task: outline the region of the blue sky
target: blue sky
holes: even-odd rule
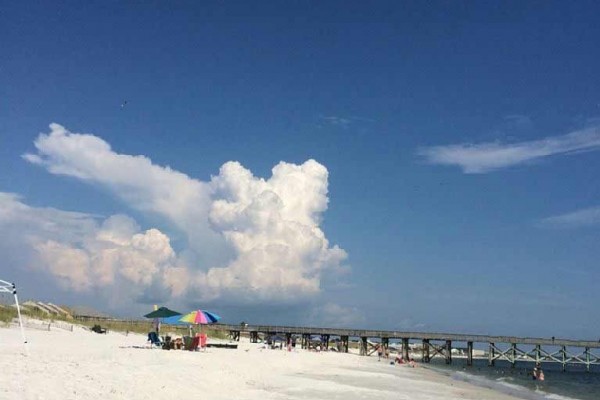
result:
[[[5,4],[0,19],[0,222],[2,229],[0,278],[18,281],[23,297],[91,306],[123,315],[138,315],[156,301],[177,307],[211,307],[231,322],[246,321],[595,338],[600,327],[597,260],[600,222],[600,188],[598,181],[600,138],[599,25],[593,20],[600,10],[595,2],[507,2],[496,6],[456,2],[292,2],[221,2],[144,4],[52,2]],[[135,295],[119,295],[135,285]],[[164,285],[165,275],[177,282]]]

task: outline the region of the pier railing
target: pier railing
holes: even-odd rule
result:
[[[485,343],[489,346],[488,355],[489,365],[493,366],[497,360],[506,360],[514,367],[517,361],[560,363],[564,371],[570,365],[584,365],[588,371],[592,365],[600,365],[600,356],[593,352],[600,348],[600,341],[526,337],[481,335],[422,332],[350,329],[262,325],[239,325],[213,324],[210,328],[228,331],[232,339],[238,340],[242,332],[248,333],[251,341],[257,342],[260,334],[266,337],[277,335],[285,335],[288,340],[300,335],[302,348],[310,348],[313,337],[317,335],[320,348],[328,348],[332,337],[340,338],[336,342],[340,351],[348,352],[350,338],[358,339],[360,354],[366,356],[373,354],[381,345],[386,351],[391,340],[400,340],[402,344],[402,355],[404,359],[409,359],[409,341],[421,341],[421,358],[423,362],[428,362],[435,356],[443,357],[448,364],[452,362],[452,342],[466,342],[467,365],[473,365],[473,343]],[[529,351],[523,350],[524,345],[534,347]],[[368,339],[377,339],[375,344]]]

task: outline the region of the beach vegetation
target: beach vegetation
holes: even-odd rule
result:
[[[49,314],[39,310],[22,307],[21,310],[23,317],[27,317],[48,322],[59,321],[67,322],[75,325],[79,325],[90,329],[95,325],[99,325],[109,331],[118,332],[125,334],[131,333],[146,334],[153,329],[151,320],[121,319],[109,319],[103,318],[79,320],[70,316],[53,314]],[[189,327],[184,325],[161,325],[161,335],[169,334],[175,336],[184,336],[189,335],[190,331]],[[0,325],[8,325],[13,319],[17,318],[17,311],[14,307],[0,305]],[[203,326],[202,331],[210,337],[220,339],[227,339],[227,332],[209,328],[208,326]],[[192,336],[200,331],[200,327],[197,324],[192,327]]]
[[[1,306],[0,304],[0,324],[4,325],[8,324],[11,320],[17,316],[17,314],[16,310],[11,307]]]

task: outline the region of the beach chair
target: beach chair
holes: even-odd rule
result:
[[[198,336],[201,349],[205,351],[207,347],[207,335],[204,333],[203,333]]]
[[[191,343],[189,350],[192,351],[197,351],[200,343],[200,338],[197,336],[192,338]]]
[[[190,350],[192,343],[192,337],[188,336],[184,336],[183,339],[183,349],[186,350]]]
[[[169,350],[174,347],[172,347],[173,342],[172,344],[171,336],[165,336],[162,346],[162,349],[165,350]]]
[[[160,338],[156,332],[149,332],[147,342],[150,342],[150,346],[156,346],[160,348],[162,345],[161,339]]]
[[[107,329],[106,328],[102,328],[100,325],[95,325],[91,328],[91,332],[92,331],[99,334],[105,334],[107,333]]]

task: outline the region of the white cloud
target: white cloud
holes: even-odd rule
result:
[[[477,144],[463,144],[427,147],[418,150],[418,154],[426,159],[428,163],[444,165],[458,166],[466,173],[485,173],[555,155],[566,154],[582,151],[596,150],[600,148],[600,128],[593,127],[572,132],[566,135],[550,137],[539,140],[507,144],[492,142]]]
[[[88,290],[92,287],[90,259],[87,253],[81,249],[73,248],[68,245],[64,244],[49,239],[35,243],[33,246],[38,253],[40,261],[44,267],[56,277],[57,277],[61,284],[76,291]]]
[[[215,230],[221,232],[239,255],[227,268],[213,268],[207,274],[207,284],[213,287],[245,292],[249,298],[257,295],[264,298],[293,296],[318,293],[320,286],[321,271],[338,266],[346,257],[346,253],[337,246],[330,248],[329,243],[319,226],[321,215],[327,208],[327,170],[312,159],[299,166],[282,162],[273,168],[272,178],[266,181],[255,177],[238,163],[232,162],[226,163],[211,181],[217,199],[213,202],[209,218]],[[272,288],[268,291],[260,290],[265,287]]]
[[[25,160],[44,167],[53,174],[67,175],[107,189],[133,208],[161,216],[186,235],[188,243],[183,253],[190,255],[185,262],[173,252],[167,236],[154,228],[141,233],[136,223],[126,217],[111,217],[94,230],[94,236],[75,248],[88,253],[93,282],[110,285],[116,274],[138,286],[147,287],[160,277],[173,296],[185,296],[199,300],[213,300],[225,295],[251,302],[268,300],[291,301],[314,296],[321,290],[321,277],[328,271],[335,272],[342,269],[341,264],[347,256],[344,250],[330,244],[320,226],[322,215],[328,208],[328,173],[325,167],[313,160],[298,165],[281,162],[275,166],[269,179],[258,178],[237,162],[227,162],[209,182],[202,182],[170,168],[155,165],[146,157],[115,153],[107,143],[95,135],[72,133],[57,124],[50,124],[50,134],[40,134],[34,143],[38,153],[24,155]],[[52,243],[43,247],[57,274],[68,275],[73,266],[63,261],[66,256],[59,246]],[[82,291],[89,287],[84,274],[77,279],[76,287]]]
[[[139,295],[143,290],[161,277],[165,270],[177,264],[177,258],[166,235],[156,229],[152,229],[142,232],[134,221],[124,215],[115,215],[100,223],[92,216],[80,213],[67,212],[49,208],[37,208],[26,205],[15,195],[0,192],[0,229],[11,232],[11,236],[28,245],[31,250],[28,267],[34,270],[44,272],[55,278],[61,286],[74,291],[90,291],[112,285],[126,284],[132,296]]]
[[[600,224],[600,206],[587,208],[564,214],[543,219],[541,222],[543,226],[563,228],[573,228],[591,226]]]
[[[345,129],[346,128],[352,123],[352,119],[348,118],[341,117],[335,116],[325,116],[327,117],[322,117],[322,119],[334,126],[339,126]]]
[[[83,181],[99,185],[107,189],[126,202],[130,206],[143,212],[151,212],[164,216],[187,234],[191,244],[200,243],[209,243],[215,248],[221,240],[208,226],[206,218],[210,204],[210,188],[208,184],[194,179],[170,168],[155,165],[145,156],[135,156],[115,153],[107,142],[94,135],[72,133],[60,125],[52,123],[50,134],[40,134],[34,143],[38,154],[25,154],[23,158],[32,163],[44,166],[50,173],[75,177]]]
[[[376,121],[373,119],[355,116],[341,117],[343,116],[324,116],[320,119],[333,126],[336,126],[345,129],[356,123],[371,123]]]

